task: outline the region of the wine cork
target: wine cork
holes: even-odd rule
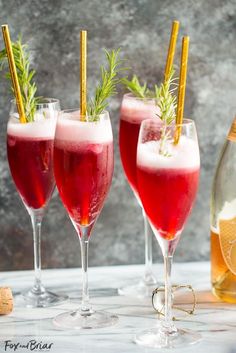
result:
[[[6,315],[12,312],[13,308],[13,298],[11,289],[8,287],[0,287],[0,315]]]

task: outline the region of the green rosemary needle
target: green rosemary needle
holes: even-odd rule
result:
[[[159,153],[166,156],[169,156],[169,154],[166,150],[166,143],[170,138],[170,132],[168,128],[176,119],[176,113],[177,101],[176,96],[174,93],[178,86],[179,85],[175,83],[176,79],[174,76],[175,72],[172,66],[170,74],[167,80],[162,83],[159,88],[156,84],[155,87],[155,94],[157,101],[157,105],[160,109],[160,113],[158,116],[163,122],[162,132],[161,133],[160,146]]]
[[[122,79],[122,82],[123,84],[129,92],[131,92],[135,97],[142,98],[152,98],[154,97],[154,93],[147,87],[147,83],[145,82],[142,86],[137,76],[135,75],[134,74],[131,80],[129,80],[126,78]]]
[[[101,82],[97,86],[95,90],[95,95],[94,99],[91,99],[88,105],[87,110],[87,114],[92,118],[92,122],[98,120],[98,116],[105,110],[108,104],[107,99],[113,96],[117,93],[117,85],[124,79],[119,77],[119,73],[127,69],[122,66],[123,60],[120,59],[119,56],[120,49],[116,50],[110,50],[112,51],[105,50],[105,53],[107,61],[107,68],[101,65]]]

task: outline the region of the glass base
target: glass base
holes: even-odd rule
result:
[[[197,332],[185,329],[179,329],[175,332],[170,334],[161,332],[160,328],[154,328],[142,332],[136,335],[134,339],[135,343],[142,346],[146,347],[155,348],[183,348],[188,345],[191,345],[197,343],[201,340],[201,335]]]
[[[61,328],[68,329],[78,329],[76,330],[85,329],[91,329],[102,328],[116,324],[118,320],[118,317],[109,313],[101,311],[90,311],[89,314],[83,314],[79,311],[69,312],[63,313],[57,316],[53,319],[53,323],[57,326]]]
[[[62,303],[68,300],[68,296],[66,295],[59,295],[52,292],[48,291],[43,287],[40,287],[40,289],[37,289],[33,288],[30,290],[24,293],[22,293],[22,296],[24,300],[25,305],[32,308],[37,307],[48,307],[57,305]]]
[[[138,283],[133,285],[126,286],[118,289],[118,294],[124,296],[128,297],[145,298],[149,297],[148,298],[152,297],[152,293],[154,289],[158,286],[158,284],[155,279],[153,281],[147,282],[143,279]]]

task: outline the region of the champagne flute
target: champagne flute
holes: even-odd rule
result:
[[[139,197],[136,172],[136,162],[138,138],[140,127],[143,120],[153,118],[160,112],[154,98],[139,98],[134,96],[130,93],[124,95],[122,102],[120,114],[119,143],[121,160],[125,174],[126,174],[127,180],[141,208],[144,222],[145,252],[145,267],[144,274],[139,283],[126,286],[118,289],[119,294],[128,296],[139,297],[150,297],[157,283],[152,268],[152,232],[150,228],[148,220]]]
[[[27,307],[45,307],[57,304],[67,299],[67,296],[55,294],[46,290],[42,283],[41,276],[41,228],[42,220],[51,197],[55,186],[55,182],[53,170],[53,149],[56,121],[60,106],[59,100],[48,98],[42,98],[36,105],[34,117],[34,121],[25,123],[20,123],[15,101],[11,102],[10,116],[7,127],[7,152],[10,170],[17,190],[30,216],[33,228],[34,256],[35,281],[33,288],[22,294]]]
[[[94,311],[91,306],[89,300],[88,277],[88,249],[91,232],[98,217],[101,211],[111,184],[113,172],[113,139],[111,126],[108,111],[97,116],[97,122],[87,115],[85,121],[80,120],[80,110],[64,110],[59,116],[56,129],[54,151],[54,169],[56,182],[61,199],[77,232],[80,241],[83,281],[81,307],[77,310],[61,314],[57,316],[54,320],[55,325],[64,328],[84,329],[105,327],[114,324],[117,320],[117,316],[101,311]]]
[[[185,223],[190,213],[196,196],[198,185],[200,165],[199,148],[194,121],[185,119],[182,124],[173,124],[165,126],[157,120],[153,119],[149,119],[142,122],[138,143],[137,158],[137,173],[139,194],[146,213],[148,217],[157,240],[161,248],[164,259],[165,277],[165,316],[158,327],[137,334],[135,338],[136,343],[144,346],[162,348],[176,348],[197,342],[200,338],[199,334],[186,329],[177,329],[172,319],[171,269],[173,256]],[[174,143],[175,134],[182,131],[178,145]],[[163,132],[165,128],[165,138],[163,138]]]

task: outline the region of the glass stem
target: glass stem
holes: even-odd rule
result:
[[[81,227],[81,235],[80,239],[81,251],[82,274],[82,282],[83,280],[82,289],[82,300],[80,310],[82,315],[86,315],[91,313],[91,307],[89,301],[89,297],[88,276],[88,258],[89,238],[89,228],[87,227]]]
[[[174,324],[172,318],[172,296],[171,275],[171,271],[173,259],[173,256],[167,255],[165,256],[164,257],[164,261],[165,281],[165,318],[163,322],[162,323],[162,328],[166,334],[173,334],[177,332],[177,329]]]
[[[34,253],[34,265],[35,279],[34,284],[33,291],[37,292],[41,292],[44,290],[42,285],[41,278],[41,227],[43,215],[43,210],[31,210],[29,211],[30,215],[33,229],[33,233]]]
[[[142,209],[144,224],[145,245],[145,264],[144,281],[147,285],[151,285],[156,283],[156,281],[153,275],[152,270],[152,234],[150,234],[150,227],[145,211]]]
[[[169,325],[170,321],[172,321],[172,302],[171,283],[171,273],[172,261],[173,257],[167,256],[165,256],[164,258],[164,262],[165,280],[165,319],[166,325],[170,326]]]
[[[165,314],[164,320],[161,321],[161,331],[166,335],[177,334],[177,329],[173,322],[172,315],[172,294],[171,275],[171,271],[174,253],[180,237],[180,232],[178,232],[175,237],[171,240],[167,240],[163,238],[159,235],[157,238],[163,254],[164,260],[165,287],[165,310],[164,314]]]

